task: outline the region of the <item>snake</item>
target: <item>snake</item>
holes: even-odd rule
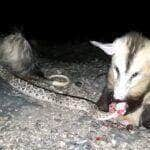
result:
[[[40,101],[44,101],[61,106],[71,109],[75,110],[84,111],[91,114],[92,116],[93,117],[97,119],[102,121],[112,119],[114,116],[114,114],[108,112],[108,113],[103,112],[99,110],[98,109],[94,102],[89,101],[86,99],[75,96],[70,97],[70,95],[62,93],[59,93],[55,91],[50,89],[48,83],[41,79],[37,80],[33,79],[29,80],[26,80],[22,78],[15,75],[9,71],[4,66],[0,65],[0,77],[15,89],[25,95],[33,98]],[[62,98],[56,99],[57,94],[59,94],[66,97],[64,98],[66,99]],[[52,76],[52,78],[54,77],[58,77],[56,76]],[[55,85],[55,82],[53,82],[54,84],[52,85]],[[57,82],[56,85],[59,85]]]

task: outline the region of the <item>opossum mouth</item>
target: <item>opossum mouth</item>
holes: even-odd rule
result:
[[[128,107],[128,105],[126,101],[118,100],[113,100],[109,105],[109,112],[113,113],[116,112],[119,114],[117,115],[125,115],[126,111]]]
[[[119,103],[126,102],[126,100],[116,99],[112,99],[111,102]]]

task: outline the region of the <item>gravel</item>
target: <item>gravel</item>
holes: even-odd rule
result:
[[[133,130],[128,130],[122,126],[110,121],[100,121],[95,118],[89,113],[83,111],[70,109],[62,106],[56,105],[46,102],[36,100],[18,92],[10,86],[4,81],[0,79],[0,145],[0,149],[30,150],[35,149],[68,150],[101,150],[106,149],[113,150],[137,150],[141,149],[146,150],[150,149],[150,131],[142,127],[138,128],[133,128]],[[102,54],[95,54],[95,53],[88,44],[85,43],[81,44],[66,46],[66,50],[70,48],[72,50],[77,49],[84,51],[88,49],[93,57],[82,55],[82,59],[78,61],[54,61],[54,59],[41,59],[41,66],[45,72],[45,74],[63,74],[68,76],[71,81],[70,85],[62,89],[55,89],[60,91],[63,90],[73,95],[80,96],[90,99],[96,102],[98,99],[105,84],[106,75],[108,68],[108,59]],[[55,49],[65,48],[65,46],[59,47],[56,46]],[[63,97],[58,96],[54,97],[58,100]],[[71,54],[71,52],[67,56],[67,60]],[[87,61],[80,61],[84,58]],[[67,100],[64,96],[63,100]]]

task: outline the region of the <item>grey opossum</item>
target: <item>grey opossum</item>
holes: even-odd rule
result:
[[[29,76],[29,74],[34,72],[38,73],[42,75],[42,73],[39,68],[38,70],[37,60],[29,43],[23,36],[21,33],[15,33],[7,36],[2,39],[1,38],[0,49],[0,62],[1,64],[6,66],[7,67],[13,72],[20,74],[24,76],[28,74]]]

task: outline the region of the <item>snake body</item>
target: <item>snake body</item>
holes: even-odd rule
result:
[[[15,89],[24,94],[40,101],[45,101],[56,104],[60,106],[66,107],[70,109],[74,109],[79,110],[86,111],[86,112],[91,114],[92,112],[92,116],[100,120],[107,120],[107,119],[110,115],[110,113],[104,113],[98,110],[97,109],[95,104],[93,102],[93,104],[85,100],[76,98],[72,98],[65,96],[65,100],[64,98],[59,98],[59,100],[56,99],[56,95],[55,93],[40,87],[39,84],[48,88],[50,86],[41,80],[35,81],[37,80],[32,80],[29,82],[26,81],[21,79],[10,72],[7,69],[0,65],[0,77],[7,82]]]

